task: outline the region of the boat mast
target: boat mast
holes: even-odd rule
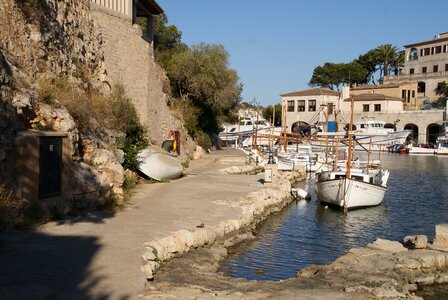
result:
[[[346,177],[349,178],[350,178],[350,170],[351,162],[353,154],[352,155],[353,137],[353,131],[352,133],[353,127],[353,117],[354,103],[354,99],[352,95],[351,98],[351,110],[349,127],[349,131],[348,135],[349,139],[348,150],[348,157],[346,165],[346,169],[347,169],[346,173]]]
[[[338,137],[336,140],[335,151],[335,157],[333,163],[333,170],[336,171],[338,162],[339,144],[340,141]],[[339,128],[340,119],[340,110],[339,110],[336,115],[336,128]]]
[[[329,118],[329,107],[327,103],[326,109],[327,107],[325,115],[327,129],[327,133],[325,141],[326,146],[325,153],[326,153],[325,158],[325,164],[328,165],[328,153],[329,149],[328,146],[328,134],[329,124],[328,126]]]

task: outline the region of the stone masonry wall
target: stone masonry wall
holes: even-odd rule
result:
[[[130,25],[129,20],[125,15],[121,16],[116,13],[109,12],[105,9],[92,4],[92,15],[97,29],[101,34],[104,40],[103,46],[105,67],[108,75],[102,78],[104,84],[112,87],[117,84],[123,85],[137,109],[139,116],[147,131],[148,136],[153,144],[160,146],[167,136],[169,130],[181,130],[181,150],[184,156],[189,157],[194,149],[193,144],[187,135],[180,120],[173,117],[167,104],[168,97],[162,90],[166,76],[154,59],[152,45],[143,38],[141,28],[137,25]]]

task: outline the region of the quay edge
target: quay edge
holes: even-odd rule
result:
[[[239,200],[222,204],[236,206],[241,209],[241,213],[237,219],[231,219],[223,221],[216,226],[209,226],[205,225],[201,228],[197,228],[194,230],[179,230],[166,237],[156,240],[149,241],[144,243],[145,252],[142,255],[143,262],[141,270],[147,280],[153,280],[155,274],[164,262],[167,262],[176,257],[180,257],[192,250],[205,246],[211,246],[219,243],[225,247],[229,247],[253,236],[252,233],[258,223],[264,220],[271,214],[280,211],[286,206],[294,200],[291,194],[291,183],[305,179],[305,170],[298,170],[290,172],[275,172],[273,182],[259,190],[251,193]],[[249,171],[247,166],[225,168],[221,172],[229,174],[245,173]],[[260,171],[259,167],[255,166],[252,169]]]

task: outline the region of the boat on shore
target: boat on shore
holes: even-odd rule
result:
[[[172,179],[176,179],[182,176],[183,170],[182,164],[178,161],[176,157],[171,155],[167,153],[157,152],[152,152],[149,150],[144,150],[138,153],[138,158],[139,162],[138,170],[147,176],[155,180],[159,181]]]

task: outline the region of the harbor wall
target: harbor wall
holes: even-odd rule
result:
[[[220,244],[226,247],[236,244],[251,237],[256,225],[267,218],[270,214],[280,211],[293,200],[291,193],[291,183],[304,179],[305,170],[289,172],[274,172],[274,177],[273,182],[262,189],[254,192],[248,195],[238,203],[241,210],[240,218],[227,220],[222,222],[216,226],[204,226],[193,231],[187,230],[180,230],[168,236],[161,239],[146,242],[144,245],[146,252],[142,254],[143,264],[141,268],[144,275],[147,280],[152,280],[154,275],[163,263],[167,262],[176,257],[180,257],[192,250],[206,246],[211,246],[215,244]],[[230,175],[235,174],[235,168],[233,167],[221,171]],[[249,172],[246,166],[242,166],[239,173],[245,173]],[[252,168],[256,171],[259,168],[256,166]]]

